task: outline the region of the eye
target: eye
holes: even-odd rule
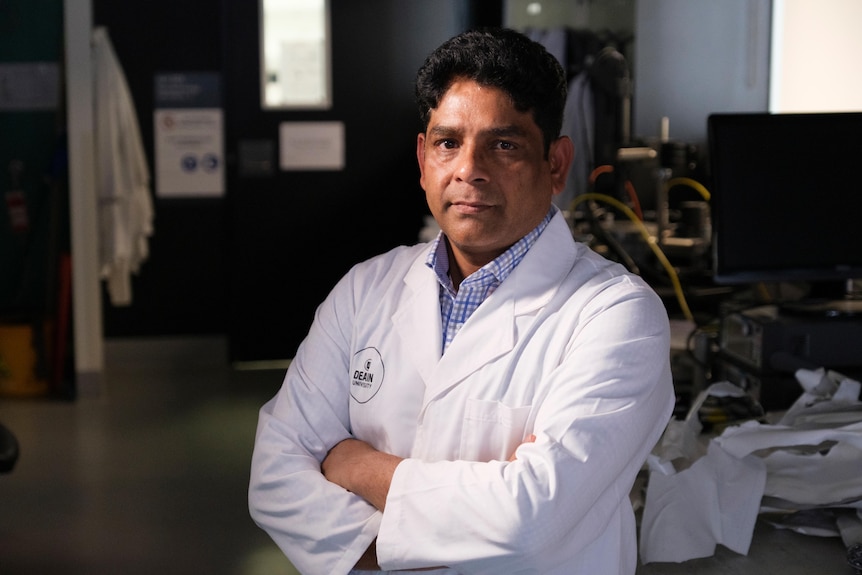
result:
[[[437,145],[445,149],[453,149],[457,147],[457,144],[455,140],[449,139],[443,139],[439,141]]]
[[[513,142],[502,140],[496,142],[495,148],[507,151],[511,150],[515,150],[517,147]]]

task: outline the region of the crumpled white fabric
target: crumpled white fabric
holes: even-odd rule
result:
[[[712,555],[717,543],[741,554],[747,554],[758,513],[768,508],[785,510],[827,508],[831,510],[846,508],[850,514],[840,516],[835,529],[848,541],[856,531],[862,505],[862,406],[859,400],[860,383],[838,373],[821,370],[798,370],[796,376],[803,392],[801,396],[775,425],[752,421],[726,428],[720,436],[707,441],[701,437],[697,411],[707,395],[745,393],[739,388],[726,382],[715,384],[705,391],[694,404],[685,422],[671,421],[659,445],[647,461],[650,471],[640,537],[641,562],[679,562]]]
[[[671,420],[660,443],[647,460],[650,472],[639,540],[641,562],[679,562],[714,554],[716,545],[721,544],[741,554],[747,553],[756,520],[766,478],[766,466],[757,456],[738,457],[725,451],[721,445],[713,441],[706,442],[700,437],[701,427],[696,413],[708,395],[741,395],[746,392],[729,382],[720,382],[703,391],[693,405],[685,421]]]
[[[107,283],[107,289],[113,305],[122,306],[132,304],[131,275],[139,271],[141,265],[149,256],[148,238],[153,234],[154,211],[150,189],[150,175],[133,101],[123,72],[106,29],[100,26],[92,31],[92,57],[95,80],[94,95],[96,134],[96,181],[99,210],[100,275]]]
[[[797,506],[856,506],[862,504],[862,421],[835,428],[813,429],[800,429],[779,425],[765,425],[750,421],[740,426],[728,428],[716,441],[728,453],[736,457],[743,457],[758,452],[766,466],[767,479],[763,495],[785,500]]]

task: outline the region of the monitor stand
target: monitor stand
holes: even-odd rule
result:
[[[799,315],[812,317],[833,318],[862,317],[862,294],[854,288],[854,280],[847,280],[844,284],[843,295],[833,293],[834,297],[812,297],[793,302],[786,302],[779,305],[779,310],[788,315]]]
[[[782,313],[789,315],[809,316],[829,318],[830,317],[862,317],[862,299],[836,299],[832,300],[803,300],[795,302],[780,303],[779,308]]]

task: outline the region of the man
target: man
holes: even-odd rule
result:
[[[396,249],[353,267],[322,303],[277,395],[261,409],[251,474],[250,507],[252,515],[303,574],[343,574],[356,570],[423,570],[453,574],[590,574],[635,573],[636,533],[629,493],[638,471],[668,421],[673,406],[667,315],[659,298],[642,280],[574,241],[562,214],[552,206],[552,197],[563,189],[573,154],[571,140],[559,136],[566,93],[563,69],[541,46],[510,30],[464,32],[440,46],[419,69],[416,88],[423,128],[416,141],[421,183],[441,233],[434,242]]]

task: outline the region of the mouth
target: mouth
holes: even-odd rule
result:
[[[453,210],[464,215],[470,215],[482,213],[493,208],[493,206],[489,204],[477,201],[456,201],[451,204]]]

